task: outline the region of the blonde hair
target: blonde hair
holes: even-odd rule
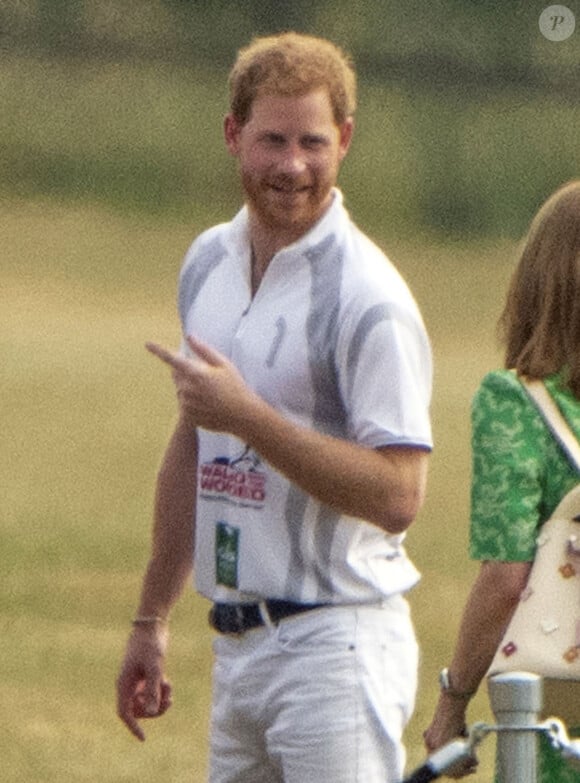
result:
[[[559,188],[542,206],[532,221],[518,265],[513,275],[506,302],[499,324],[500,332],[506,348],[505,365],[533,378],[541,378],[558,371],[564,371],[564,381],[576,396],[580,398],[580,181],[573,181]]]
[[[249,120],[253,102],[258,94],[294,96],[303,95],[316,89],[327,88],[336,124],[341,125],[354,114],[356,106],[356,78],[354,68],[348,55],[330,41],[312,36],[290,32],[254,39],[250,45],[240,50],[229,77],[231,113],[240,124],[244,124]]]

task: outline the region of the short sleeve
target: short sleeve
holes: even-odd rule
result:
[[[545,427],[516,376],[508,371],[497,371],[486,376],[476,394],[472,406],[472,460],[470,555],[479,560],[528,561],[534,558],[538,526],[540,522],[543,488],[542,449],[540,443],[546,436]]]
[[[413,311],[392,305],[372,308],[360,322],[348,345],[348,351],[341,350],[341,386],[349,417],[350,436],[356,441],[372,448],[389,445],[405,445],[432,449],[432,437],[429,412],[432,386],[432,362],[430,346],[422,321]]]

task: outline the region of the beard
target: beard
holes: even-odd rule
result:
[[[248,205],[253,214],[265,228],[290,235],[295,239],[310,229],[320,218],[331,202],[331,190],[335,179],[323,181],[311,178],[295,178],[284,175],[261,176],[242,170],[241,175],[243,188]]]

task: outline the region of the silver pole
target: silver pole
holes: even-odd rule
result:
[[[536,765],[537,747],[537,731],[525,729],[537,726],[538,716],[542,708],[543,700],[542,678],[538,675],[516,672],[511,672],[493,676],[489,680],[488,685],[490,701],[498,726],[496,753],[497,779],[498,783],[537,783],[537,769]]]

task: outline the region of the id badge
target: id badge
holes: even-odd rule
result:
[[[215,549],[216,559],[216,583],[229,588],[238,588],[238,583],[239,537],[240,529],[225,522],[219,521],[216,525]]]

